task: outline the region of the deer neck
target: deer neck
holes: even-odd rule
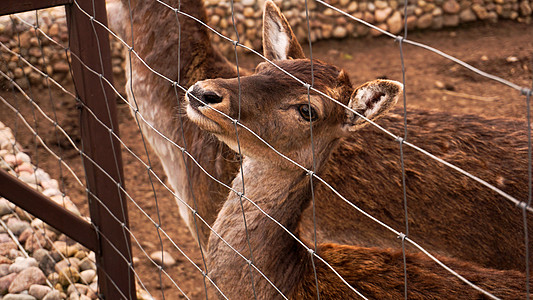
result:
[[[241,174],[244,174],[244,195],[251,200],[265,212],[261,212],[252,204],[243,198],[242,203],[248,230],[247,238],[241,206],[241,197],[234,192],[230,193],[213,226],[217,233],[245,257],[252,258],[255,266],[280,289],[283,294],[288,294],[295,285],[310,263],[309,255],[299,243],[277,224],[268,218],[264,213],[268,214],[294,235],[298,236],[297,229],[301,214],[310,201],[310,179],[303,170],[294,168],[284,170],[245,158],[243,165],[243,172],[238,174],[233,183],[233,189],[243,193],[243,182]],[[253,293],[249,266],[215,235],[211,234],[208,259],[210,275],[221,289],[229,298],[236,297],[245,299],[254,297]],[[254,271],[253,276],[257,297],[263,299],[276,299],[280,297],[278,293],[258,272]],[[252,249],[252,257],[249,250],[248,239]],[[236,281],[244,284],[235,285]]]

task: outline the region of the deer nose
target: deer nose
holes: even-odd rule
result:
[[[187,92],[189,101],[191,106],[196,108],[208,105],[220,103],[223,101],[223,97],[217,94],[216,92],[204,89],[197,84],[194,84]]]

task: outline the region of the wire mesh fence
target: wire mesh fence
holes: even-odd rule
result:
[[[128,204],[133,223],[126,227],[120,215],[109,213],[132,239],[131,255],[136,258],[131,268],[137,288],[153,297],[162,299],[211,297],[216,294],[230,298],[236,292],[264,299],[265,290],[271,290],[275,297],[290,298],[295,287],[288,287],[275,270],[264,269],[265,253],[276,253],[273,241],[265,241],[257,227],[257,218],[309,255],[311,278],[317,299],[324,292],[319,270],[333,274],[330,280],[342,282],[348,297],[372,298],[376,295],[347,282],[345,270],[321,255],[322,242],[398,248],[402,256],[401,274],[395,274],[403,283],[395,289],[407,298],[417,286],[410,278],[411,251],[421,251],[459,280],[489,297],[494,297],[486,288],[452,260],[440,257],[434,253],[468,259],[482,254],[468,251],[485,239],[486,257],[493,257],[493,265],[479,258],[476,262],[486,267],[517,270],[524,273],[522,282],[514,283],[524,296],[529,290],[528,217],[531,195],[531,158],[529,115],[530,86],[487,73],[441,51],[409,39],[406,29],[400,37],[383,31],[398,47],[404,91],[402,108],[392,118],[377,123],[367,119],[329,90],[321,88],[321,62],[313,62],[313,43],[308,42],[309,59],[304,74],[283,67],[288,65],[241,44],[238,31],[235,40],[221,35],[217,29],[207,26],[202,4],[194,1],[130,3],[113,3],[111,30],[104,22],[74,0],[74,5],[90,23],[93,31],[104,30],[125,46],[126,63],[124,88],[114,86],[101,71],[90,66],[72,52],[70,46],[51,39],[37,24],[12,16],[13,22],[32,28],[39,45],[50,42],[73,61],[81,62],[82,68],[99,78],[100,88],[112,90],[113,97],[105,97],[104,103],[119,102],[119,123],[134,128],[119,138],[116,127],[99,118],[92,108],[77,99],[78,87],[59,84],[47,70],[45,61],[33,63],[18,54],[16,62],[22,68],[38,69],[46,88],[38,91],[32,90],[32,79],[23,74],[22,81],[13,80],[12,74],[0,73],[12,88],[1,99],[15,132],[15,143],[34,145],[35,171],[42,167],[55,169],[62,196],[82,197],[88,187],[83,169],[83,159],[104,170],[86,155],[87,149],[77,137],[76,111],[82,110],[95,120],[96,126],[109,133],[112,147],[121,147],[124,158],[126,189],[115,178],[113,188]],[[393,155],[394,163],[382,162],[386,167],[363,165],[372,174],[365,186],[379,185],[382,190],[372,193],[352,193],[348,186],[355,183],[339,184],[334,178],[347,178],[321,167],[323,161],[317,161],[321,133],[310,120],[303,132],[309,135],[311,162],[293,157],[279,141],[265,138],[266,131],[257,130],[246,114],[251,90],[247,75],[252,73],[239,64],[238,47],[250,52],[266,64],[256,70],[266,69],[289,82],[294,90],[304,90],[302,103],[315,110],[315,97],[358,116],[372,124],[358,137],[378,139]],[[471,115],[452,118],[448,115],[411,109],[408,104],[410,87],[409,64],[403,60],[407,45],[427,49],[481,76],[483,84],[500,84],[505,94],[514,93],[526,102],[523,121],[479,118]],[[261,174],[248,173],[247,162],[249,137],[253,137],[259,148],[274,152],[273,160],[293,165],[307,175],[305,193],[311,202],[310,208],[301,220],[303,229],[287,228],[276,211],[256,203],[253,185],[275,188],[280,179],[253,183]],[[191,124],[185,115],[185,93],[192,100],[196,94],[189,89],[195,82],[212,77],[236,78],[232,98],[238,100],[230,112],[219,109],[211,102],[212,109],[230,124],[231,133],[237,134],[229,148]],[[241,240],[235,245],[223,239],[230,236],[217,215],[229,193],[239,205],[233,215],[225,216],[238,223],[235,229]],[[206,67],[203,62],[221,61],[208,42],[208,32],[233,45],[235,54],[231,62]],[[384,217],[370,201],[386,206],[374,197],[391,191],[383,186],[395,185],[394,217]],[[414,206],[424,203],[444,212],[462,210],[453,216],[442,213],[441,220],[420,221],[425,212]],[[237,257],[233,266],[212,266],[215,257],[229,251]],[[377,27],[337,9],[329,3],[316,1],[320,5],[336,11],[350,22],[358,22],[379,31]],[[243,282],[239,288],[229,286],[223,278],[234,270],[240,272]],[[464,241],[471,231],[457,229],[463,226],[492,229]],[[465,215],[484,218],[477,227],[460,218]],[[499,240],[502,232],[511,235],[512,246],[505,248]],[[343,211],[324,209],[323,202],[342,203]],[[361,161],[351,158],[340,162],[345,169]],[[454,201],[463,201],[457,205],[437,206],[434,201]],[[396,182],[372,182],[384,173]],[[465,153],[437,152],[456,146]],[[2,42],[2,53],[17,53]],[[341,145],[341,149],[353,155],[365,151],[356,151]],[[291,267],[296,262],[286,258],[275,256]],[[113,242],[95,227],[98,234],[113,247]],[[487,170],[479,169],[476,159],[488,165]],[[377,232],[378,227],[383,238],[366,238]],[[86,216],[90,208],[82,203],[80,209]],[[422,192],[418,188],[432,189],[436,185],[437,192]],[[211,248],[215,244],[226,252],[218,253]],[[451,131],[438,133],[440,127],[452,127]],[[496,274],[496,270],[484,269],[480,273]],[[70,111],[57,117],[56,109]],[[506,253],[508,249],[518,250],[519,255]],[[91,194],[93,200],[103,204],[97,195]],[[97,66],[104,59],[96,54]],[[275,90],[284,88],[276,80]],[[352,219],[342,219],[346,214],[356,216]],[[367,155],[367,161],[381,155]],[[345,222],[354,226],[331,225]],[[190,101],[205,102],[206,97]],[[332,161],[343,155],[334,153]],[[427,180],[420,186],[415,180]],[[495,208],[483,207],[497,203]],[[443,274],[432,267],[431,272]],[[132,295],[121,294],[128,300]],[[350,179],[361,181],[362,176]],[[365,228],[352,230],[363,224]]]

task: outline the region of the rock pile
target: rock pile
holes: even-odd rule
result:
[[[3,300],[10,299],[44,300],[65,299],[97,299],[98,288],[94,253],[70,239],[53,228],[28,214],[5,199],[0,198],[0,268],[0,294]],[[11,131],[0,122],[0,167],[41,192],[80,217],[81,213],[67,196],[60,192],[57,180],[53,179],[43,170],[32,165],[30,157],[26,154],[20,151],[21,147],[16,143]]]
[[[394,34],[398,34],[402,32],[405,21],[409,30],[417,29],[422,30],[427,29],[436,30],[446,27],[455,27],[461,24],[476,21],[496,22],[500,19],[508,19],[527,23],[531,23],[533,1],[529,0],[409,0],[406,8],[402,0],[327,0],[326,2],[353,16]],[[20,87],[25,88],[30,84],[40,86],[48,86],[47,78],[33,69],[19,58],[19,54],[34,66],[62,84],[70,81],[67,47],[68,35],[64,11],[61,7],[39,11],[37,20],[35,12],[27,12],[14,17],[6,16],[0,17],[0,71],[7,73]],[[304,0],[275,0],[292,26],[296,35],[301,42],[335,38],[340,39],[348,37],[379,36],[380,32],[348,18],[313,0],[308,1],[310,26],[311,30],[308,35]],[[256,50],[261,49],[262,11],[263,0],[235,0],[232,13],[231,0],[205,0],[209,25],[224,35],[236,40],[237,36],[233,24],[234,19],[241,43]],[[124,61],[122,43],[111,38],[113,74],[122,75]],[[233,51],[233,45],[217,36],[213,35],[214,42],[223,53],[230,55]],[[35,24],[41,29],[35,31]]]
[[[44,74],[48,74],[53,79],[63,85],[71,82],[68,46],[68,33],[64,9],[59,7],[39,11],[38,18],[34,11],[18,14],[14,16],[0,16],[0,71],[4,72],[22,88],[26,89],[29,85],[46,87],[51,84]],[[124,60],[121,49],[120,41],[112,40],[112,50],[113,72],[119,75],[123,73],[122,64]],[[4,77],[0,75],[0,81],[5,81]]]
[[[402,32],[406,18],[408,30],[419,29],[429,29],[436,30],[446,27],[455,27],[461,24],[479,20],[491,22],[496,22],[500,19],[508,19],[527,23],[531,22],[533,1],[525,0],[409,0],[406,8],[402,0],[360,0],[356,1],[348,0],[326,0],[326,2],[353,16],[394,34],[398,34]],[[307,31],[305,1],[299,0],[275,0],[293,28],[296,35],[300,41],[306,41],[310,38],[312,42],[322,39],[371,36],[377,36],[381,33],[355,21],[351,20],[335,11],[313,0],[308,0],[310,35]],[[256,50],[261,48],[262,8],[264,0],[234,0],[232,17],[231,1],[205,0],[209,18],[208,24],[224,35],[236,39],[235,31],[232,20],[234,19],[241,43]],[[214,39],[226,54],[234,51],[232,44],[215,36]]]
[[[98,294],[97,277],[95,261],[95,254],[45,223],[39,219],[35,218],[5,199],[0,197],[0,300],[52,300],[69,299],[84,300],[99,299]],[[58,181],[52,178],[43,170],[33,165],[29,156],[21,151],[10,129],[0,122],[0,168],[14,175],[31,187],[41,192],[76,215],[82,217],[81,213],[67,195],[60,192]],[[138,289],[136,298],[148,300],[153,299],[144,290]],[[173,261],[172,257],[168,257],[166,264]]]

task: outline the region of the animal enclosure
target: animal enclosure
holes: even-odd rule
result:
[[[380,228],[398,250],[418,251],[420,246],[435,255],[445,255],[447,251],[439,250],[439,243],[444,239],[450,239],[449,244],[467,248],[470,242],[460,232],[461,223],[451,215],[444,228],[435,233],[435,241],[413,244],[422,232],[419,208],[410,206],[410,200],[417,195],[443,195],[431,190],[442,189],[449,177],[458,178],[466,195],[485,194],[507,205],[516,212],[509,217],[523,226],[510,228],[507,224],[496,224],[491,220],[480,220],[489,231],[504,232],[511,230],[519,232],[522,239],[520,260],[526,262],[528,247],[524,230],[530,196],[528,184],[532,183],[527,166],[531,165],[528,150],[528,112],[532,81],[531,34],[526,25],[503,22],[500,28],[487,28],[481,24],[458,30],[432,33],[409,32],[401,36],[387,36],[373,40],[350,40],[310,43],[305,49],[307,55],[341,66],[349,72],[354,86],[381,76],[402,81],[406,91],[404,104],[399,103],[391,118],[377,123],[391,134],[369,124],[365,130],[380,137],[394,161],[382,164],[378,161],[365,161],[364,154],[373,144],[362,144],[359,152],[363,157],[359,160],[351,158],[355,163],[365,162],[366,176],[358,179],[370,194],[391,184],[398,192],[390,196],[401,209],[389,217],[379,213],[381,208],[351,199],[344,203],[345,191],[338,189],[344,212],[325,217],[337,220],[341,229],[345,214],[359,216],[368,227],[356,232],[346,231],[345,241],[360,234],[364,246],[389,247],[383,242],[375,244],[367,234]],[[198,208],[189,207],[189,229],[181,220],[174,197],[183,198],[183,192],[174,191],[168,182],[169,170],[164,171],[148,139],[140,133],[140,128],[152,126],[141,108],[135,107],[132,83],[118,77],[112,94],[117,101],[121,136],[120,142],[124,159],[126,196],[131,220],[129,232],[132,236],[135,273],[139,287],[158,299],[183,297],[194,299],[203,298],[210,283],[209,272],[205,273],[205,245],[198,244],[191,236],[202,232],[203,214],[194,215]],[[9,80],[1,92],[4,108],[14,107],[31,123],[43,142],[58,153],[81,179],[85,176],[79,156],[80,140],[76,138],[79,130],[74,100],[65,90],[75,93],[76,88],[68,85],[37,90],[21,86],[32,102],[17,91],[21,84]],[[67,187],[69,194],[86,216],[89,210],[83,199],[86,186],[78,186],[77,180],[57,169],[57,158],[50,162],[43,146],[25,146],[32,157],[39,156],[39,167],[46,168]],[[18,142],[23,145],[40,144],[39,139],[22,124],[17,114],[9,109],[0,111],[0,120],[15,129]],[[153,5],[173,16],[168,22],[179,32],[187,29],[176,22],[185,19],[199,26],[206,26],[190,18],[185,7],[174,7],[162,1],[155,1]],[[152,67],[148,62],[146,68],[179,97],[190,87],[181,85],[179,77],[187,74],[163,74],[157,69],[164,61]],[[51,115],[56,108],[59,117],[55,121],[74,138],[55,137],[54,124],[43,125],[48,121],[33,116],[34,103]],[[228,59],[238,65],[243,77],[246,69],[266,60],[259,53],[245,49],[249,53]],[[137,52],[139,40],[122,39],[126,48],[126,60],[150,60]],[[196,159],[188,150],[196,145],[178,143],[169,147],[181,156],[185,154],[192,168]],[[441,212],[447,212],[446,206],[439,206],[439,199],[427,199],[427,216],[433,218]],[[431,45],[458,58],[450,60],[419,47]],[[151,253],[166,251],[174,257],[156,263]],[[359,209],[374,215],[392,229],[381,229],[382,225],[363,215]],[[501,159],[491,154],[495,145],[501,146],[506,155]],[[435,109],[463,116],[450,121],[447,114],[427,111]],[[501,253],[500,265],[502,269],[512,264],[505,259],[508,254]],[[507,143],[510,139],[520,141],[512,153]],[[467,147],[475,139],[482,140],[485,146]],[[112,29],[94,21],[93,26],[114,33]],[[490,242],[481,249],[499,249],[497,243]],[[430,132],[437,132],[446,138],[431,140]],[[469,211],[489,209],[479,203]],[[321,173],[312,173],[313,180],[320,183]],[[315,198],[317,206],[332,199]],[[349,22],[359,22],[351,17],[338,14]],[[312,82],[302,82],[309,90],[313,92]],[[461,197],[449,190],[447,198]],[[474,114],[489,118],[482,120],[466,114]],[[126,73],[132,79],[133,71],[126,66]],[[241,44],[227,40],[232,46],[242,48]],[[509,267],[526,273],[525,267]],[[433,187],[436,178],[444,184]],[[211,28],[211,35],[217,35],[217,28]],[[351,165],[342,165],[345,170],[355,168]],[[46,36],[36,34],[37,39],[45,40]],[[111,87],[107,81],[101,81],[102,86]],[[471,128],[487,128],[484,133]],[[372,175],[387,174],[389,179]],[[507,174],[515,172],[518,176],[510,178]],[[317,5],[330,5],[317,0]],[[332,158],[342,158],[342,152]],[[2,55],[9,51],[2,47]],[[411,40],[423,43],[414,45]],[[485,165],[479,168],[480,159]],[[502,160],[512,156],[512,161]],[[518,177],[523,182],[513,182]],[[70,51],[67,45],[62,51]],[[494,141],[485,140],[496,136]],[[415,119],[423,120],[417,125]]]

